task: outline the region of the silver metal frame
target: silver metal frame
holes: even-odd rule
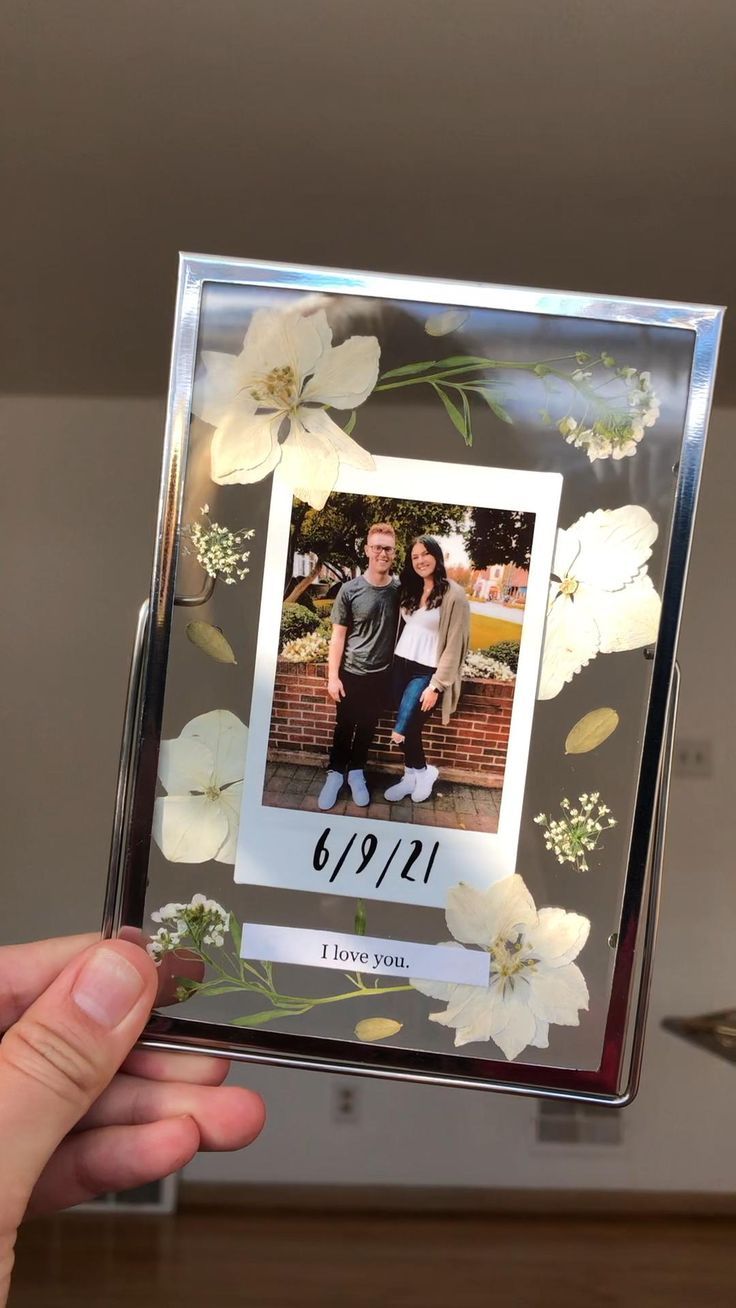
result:
[[[126,709],[103,926],[104,936],[143,921],[171,615],[174,603],[197,605],[208,596],[175,597],[174,588],[195,357],[203,283],[211,281],[467,306],[676,328],[694,333],[694,353],[663,594],[662,617],[655,655],[613,978],[600,1067],[594,1071],[506,1064],[493,1060],[464,1058],[465,1075],[457,1075],[457,1057],[405,1050],[356,1047],[353,1042],[221,1027],[155,1012],[141,1040],[144,1047],[211,1052],[228,1058],[358,1074],[621,1106],[633,1100],[639,1081],[662,869],[667,802],[679,683],[675,655],[723,313],[721,308],[439,280],[181,255],[151,595],[139,613]]]

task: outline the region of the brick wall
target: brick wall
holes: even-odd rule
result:
[[[473,679],[464,681],[459,707],[447,726],[443,726],[439,708],[434,711],[425,728],[423,738],[428,759],[441,770],[446,780],[492,788],[502,786],[506,761],[514,683]],[[327,664],[298,664],[278,659],[268,756],[272,761],[324,765],[330,748],[336,709],[327,694]],[[403,766],[402,754],[390,745],[391,719],[381,718],[368,765],[390,772],[400,772]]]

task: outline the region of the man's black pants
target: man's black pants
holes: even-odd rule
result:
[[[329,769],[342,773],[365,768],[379,718],[388,708],[390,696],[390,673],[388,669],[380,672],[358,674],[342,671],[340,676],[346,695],[337,705],[336,721],[329,761]]]

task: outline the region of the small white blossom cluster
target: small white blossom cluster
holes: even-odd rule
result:
[[[559,864],[572,863],[579,872],[589,871],[586,855],[597,847],[602,832],[615,826],[617,821],[610,814],[610,808],[601,802],[599,792],[579,796],[579,807],[572,807],[568,799],[562,798],[561,805],[564,814],[560,820],[549,818],[543,812],[537,815],[533,821],[545,828],[544,840],[546,849],[553,851]]]
[[[219,903],[198,893],[187,903],[169,903],[151,914],[152,921],[162,924],[152,936],[147,948],[149,955],[158,963],[164,955],[178,949],[188,937],[196,949],[206,946],[222,947],[229,927],[230,915]]]
[[[284,645],[279,657],[290,662],[301,663],[312,662],[323,663],[327,661],[329,649],[329,639],[321,632],[315,631],[292,640]]]
[[[615,368],[614,376],[624,382],[626,389],[626,409],[610,407],[601,399],[602,410],[594,420],[577,420],[569,413],[556,424],[568,444],[584,449],[590,461],[611,457],[616,460],[634,455],[647,429],[653,426],[660,414],[659,401],[652,387],[650,373],[629,367]],[[572,375],[572,380],[578,384],[587,382],[593,373],[578,369]],[[605,354],[600,360],[606,367],[613,367],[615,361]]]
[[[210,577],[221,580],[230,585],[245,578],[249,571],[246,565],[251,552],[243,550],[243,544],[255,535],[252,529],[241,529],[235,532],[209,519],[209,507],[206,503],[201,509],[201,515],[207,521],[193,523],[187,529],[199,564]]]
[[[515,680],[515,675],[511,668],[502,661],[480,651],[471,651],[467,655],[461,670],[461,677],[468,678],[485,679],[504,682],[510,682]]]

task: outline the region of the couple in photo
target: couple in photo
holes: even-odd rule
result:
[[[362,574],[342,584],[330,616],[333,624],[328,663],[328,694],[338,707],[327,775],[317,802],[320,809],[329,811],[336,803],[346,778],[355,804],[365,808],[371,801],[364,771],[379,719],[393,705],[395,713],[391,742],[404,753],[405,768],[402,777],[385,791],[384,798],[393,803],[410,796],[416,804],[428,799],[439,774],[437,768],[427,762],[422,741],[423,726],[439,702],[444,725],[457,707],[461,690],[461,671],[468,648],[470,616],[468,599],[462,587],[447,577],[442,550],[434,537],[422,535],[411,542],[400,578],[393,573],[397,539],[391,523],[376,523],[369,529],[365,549],[368,565]]]

